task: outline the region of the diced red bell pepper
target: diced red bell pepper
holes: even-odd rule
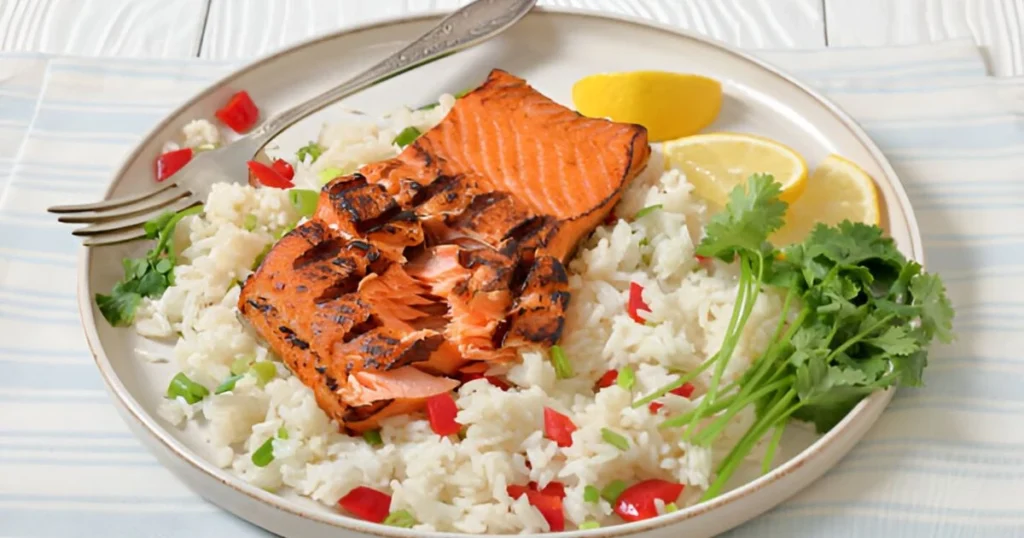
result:
[[[600,389],[606,388],[616,383],[618,375],[618,371],[614,369],[609,370],[602,375],[595,384],[595,392]]]
[[[288,162],[282,159],[275,159],[270,167],[281,176],[288,180],[293,180],[295,173],[293,166]]]
[[[605,218],[603,222],[604,225],[611,225],[616,223],[618,219],[613,210],[612,212],[611,210]]]
[[[544,407],[544,431],[547,438],[553,440],[560,447],[567,447],[572,446],[572,434],[577,428],[570,418],[548,407]]]
[[[670,391],[670,393],[676,395],[689,399],[693,393],[695,389],[694,385],[690,383],[684,383],[683,385],[677,388]]]
[[[236,93],[231,97],[226,105],[215,112],[215,116],[223,123],[237,133],[242,134],[250,130],[257,122],[259,118],[259,110],[247,92],[243,90]]]
[[[635,282],[630,283],[627,311],[628,315],[635,321],[642,324],[646,321],[637,313],[643,311],[650,312],[650,308],[644,301],[642,297],[642,293],[644,289],[641,285]]]
[[[426,403],[428,419],[432,430],[439,435],[444,436],[457,434],[461,430],[461,426],[456,420],[458,409],[454,399],[450,393],[443,393],[428,398]]]
[[[651,402],[648,407],[650,412],[655,415],[660,409],[662,409],[665,405],[659,402]]]
[[[684,485],[657,479],[649,479],[637,483],[625,489],[620,495],[614,504],[613,510],[624,520],[630,522],[652,518],[658,515],[655,500],[660,499],[665,505],[676,501],[683,491]]]
[[[190,148],[183,148],[162,154],[155,161],[154,172],[157,183],[163,181],[184,167],[193,158],[193,150]]]
[[[539,511],[548,523],[551,531],[556,532],[563,531],[565,527],[564,522],[564,514],[562,504],[562,497],[553,494],[549,494],[531,489],[527,486],[515,485],[507,486],[507,492],[512,498],[517,499],[523,495],[527,496],[529,503]]]
[[[710,258],[703,256],[699,255],[695,255],[696,260],[700,263],[704,263],[709,260],[710,260]]]
[[[553,495],[562,499],[564,499],[566,495],[564,483],[553,481],[547,484],[544,488],[538,490],[536,487],[536,483],[531,482],[534,489],[546,495]]]
[[[295,186],[290,180],[282,176],[272,168],[262,163],[255,161],[248,161],[247,165],[251,175],[261,184],[267,187],[285,189]]]
[[[360,486],[355,488],[339,500],[339,505],[354,516],[364,520],[376,523],[381,523],[386,519],[390,511],[391,496],[368,487]]]

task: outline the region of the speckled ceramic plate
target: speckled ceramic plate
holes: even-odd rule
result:
[[[427,103],[441,93],[479,83],[494,66],[524,77],[540,91],[567,105],[572,84],[579,78],[595,72],[646,69],[701,73],[722,81],[726,98],[714,129],[756,133],[783,141],[803,154],[811,167],[833,151],[855,161],[875,177],[884,205],[885,226],[907,256],[921,261],[921,238],[904,190],[880,151],[848,116],[822,97],[770,66],[725,46],[681,31],[638,21],[557,10],[536,10],[505,34],[485,44],[399,76],[339,104],[378,115],[404,104]],[[209,462],[208,447],[195,430],[170,428],[155,414],[168,380],[177,371],[173,364],[154,364],[138,358],[136,349],[154,345],[135,336],[131,330],[111,328],[96,311],[92,298],[97,291],[109,290],[121,275],[121,258],[146,248],[139,244],[86,250],[80,267],[79,298],[82,320],[98,366],[126,422],[164,464],[204,497],[245,519],[283,536],[311,538],[359,535],[420,536],[425,533],[368,524],[298,496],[272,494],[249,485]],[[360,27],[309,41],[253,63],[218,82],[166,117],[135,149],[113,181],[107,196],[116,196],[151,188],[151,165],[165,140],[172,139],[189,119],[212,116],[215,108],[237,89],[246,89],[269,116],[339,83],[433,25],[437,17],[415,17]],[[733,489],[711,501],[651,520],[572,534],[596,536],[633,535],[698,538],[724,532],[777,505],[831,468],[870,428],[891,398],[891,392],[878,392],[861,403],[847,418],[821,439],[798,428],[789,428],[776,469],[763,477],[751,472],[734,480]],[[296,125],[278,139],[281,147],[298,147],[311,138],[332,111],[330,107]]]

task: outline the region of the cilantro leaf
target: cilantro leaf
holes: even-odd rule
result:
[[[781,187],[770,174],[752,174],[744,185],[737,186],[730,192],[728,204],[723,211],[712,218],[706,227],[706,234],[696,250],[697,255],[708,257],[716,257],[729,262],[741,251],[760,252],[769,235],[782,226],[787,204],[780,199]]]
[[[864,340],[864,342],[877,348],[889,355],[902,356],[906,356],[918,350],[920,345],[917,339],[903,326],[889,326],[884,332],[877,336]]]
[[[297,150],[296,155],[298,162],[304,162],[307,156],[311,158],[310,164],[314,163],[322,154],[325,148],[315,141],[311,141],[306,145]]]
[[[948,343],[954,340],[952,324],[954,313],[951,303],[946,294],[945,287],[937,275],[919,274],[912,278],[910,285],[910,292],[913,297],[913,304],[921,309],[920,316],[921,326],[928,338],[937,337],[941,342]]]
[[[158,298],[175,282],[173,268],[176,261],[173,242],[173,236],[177,223],[185,217],[201,211],[201,205],[178,212],[166,212],[144,224],[146,237],[157,240],[155,246],[142,258],[126,258],[121,261],[125,276],[112,289],[110,295],[96,294],[95,299],[98,308],[103,316],[112,326],[119,327],[130,326],[134,320],[136,311],[143,298]]]

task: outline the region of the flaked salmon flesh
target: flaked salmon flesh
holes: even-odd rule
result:
[[[570,296],[564,265],[582,239],[605,219],[628,185],[646,166],[650,153],[646,130],[641,126],[585,118],[538,93],[522,79],[495,69],[480,87],[459,99],[444,119],[392,159],[365,166],[354,174],[334,179],[323,187],[314,216],[277,242],[243,286],[238,305],[243,316],[303,383],[312,389],[321,408],[346,429],[361,432],[378,426],[380,419],[421,410],[427,398],[456,389],[458,374],[482,373],[495,364],[514,360],[519,349],[552,346],[560,340]]]

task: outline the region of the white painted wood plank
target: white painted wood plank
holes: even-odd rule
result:
[[[958,37],[970,37],[983,46],[992,75],[1024,75],[1024,0],[825,0],[829,45],[834,46],[875,46],[920,43]]]
[[[301,40],[348,26],[396,15],[422,13],[437,9],[453,9],[468,2],[464,0],[212,0],[201,52],[201,57],[220,59],[244,59],[266,54]],[[675,25],[717,38],[731,44],[751,48],[803,48],[824,46],[824,18],[820,0],[540,0],[540,5],[563,5],[630,15]]]
[[[208,0],[0,0],[0,51],[23,51],[94,56],[101,55],[128,57],[184,58],[196,56]]]

